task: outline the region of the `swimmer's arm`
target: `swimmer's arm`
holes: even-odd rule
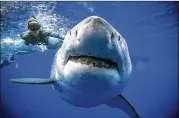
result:
[[[44,31],[46,30],[43,31],[44,35],[51,37],[57,38],[63,40],[64,40],[64,35],[63,37],[60,33],[49,31]]]
[[[21,39],[23,39],[25,44],[28,45],[29,45],[30,35],[31,34],[27,31],[25,32],[24,32],[20,35]]]
[[[62,40],[64,40],[64,37],[59,34],[60,33],[51,32],[50,35],[50,37],[58,38]]]
[[[21,41],[23,42],[13,45],[15,46],[15,53],[18,55],[30,54],[31,53],[37,51],[35,50],[31,47],[31,45],[30,47],[28,42],[24,41]],[[28,44],[27,44],[25,43],[28,43]]]

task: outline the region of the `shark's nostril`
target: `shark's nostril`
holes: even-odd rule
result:
[[[92,18],[91,17],[85,22],[86,24],[90,22]]]
[[[94,23],[97,23],[102,25],[103,23],[104,22],[100,19],[102,18],[96,17],[94,17],[93,20]]]
[[[103,25],[103,20],[101,18],[96,16],[93,16],[88,19],[86,19],[88,20],[84,23],[89,24],[87,23],[95,25],[98,24]]]
[[[101,18],[100,17],[92,16],[94,17],[90,17],[85,23],[87,24],[88,23],[92,23],[97,24],[95,23],[103,24],[103,22]]]

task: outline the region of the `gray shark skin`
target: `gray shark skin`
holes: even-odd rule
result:
[[[126,41],[119,32],[106,21],[100,17],[96,16],[90,16],[82,21],[69,31],[66,35],[62,45],[55,55],[54,62],[52,66],[50,79],[32,78],[10,79],[10,82],[25,84],[52,84],[52,86],[57,92],[63,100],[70,104],[74,106],[86,108],[95,107],[102,104],[106,104],[112,108],[118,108],[122,110],[126,113],[132,118],[139,118],[138,114],[131,104],[124,98],[121,93],[123,92],[124,88],[129,80],[132,72],[132,65]]]

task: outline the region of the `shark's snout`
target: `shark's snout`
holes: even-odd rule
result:
[[[70,56],[86,56],[90,58],[91,57],[110,60],[112,62],[116,62],[114,63],[118,64],[118,61],[116,55],[111,54],[114,53],[117,49],[114,45],[114,41],[115,37],[117,37],[114,32],[115,32],[108,22],[103,19],[103,18],[96,16],[92,16],[85,19],[85,20],[81,22],[77,25],[71,30],[69,32],[67,37],[68,41],[72,41],[70,43],[70,45],[68,45],[68,49],[69,49],[65,63],[66,64],[70,58]],[[110,52],[110,56],[109,54]]]
[[[92,16],[88,18],[83,22],[82,22],[80,26],[81,26],[79,29],[79,26],[76,30],[77,34],[77,41],[78,39],[81,43],[85,42],[85,44],[92,45],[93,45],[92,47],[96,44],[98,44],[99,47],[99,44],[104,45],[108,44],[112,41],[110,41],[112,36],[112,32],[113,32],[111,28],[110,29],[108,23],[103,19],[97,16]]]
[[[94,25],[104,25],[104,20],[101,18],[97,16],[91,16],[88,21],[87,23],[90,23]]]
[[[105,27],[106,28],[108,25],[105,20],[97,16],[92,16],[87,19],[86,20],[85,24],[87,28],[91,27],[95,29],[92,30],[98,30],[98,29],[102,30],[103,28],[103,31]],[[105,30],[106,30],[107,29],[105,29]]]

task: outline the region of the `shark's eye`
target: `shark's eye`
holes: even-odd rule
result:
[[[118,38],[120,42],[120,35]]]
[[[111,39],[113,39],[114,38],[114,34],[112,33],[111,35]]]
[[[76,37],[78,33],[76,29]]]
[[[70,34],[71,36],[71,31],[69,32]]]

